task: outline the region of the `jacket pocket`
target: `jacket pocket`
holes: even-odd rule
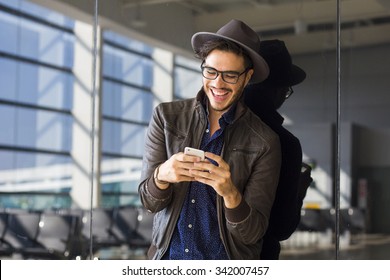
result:
[[[230,167],[231,177],[233,181],[237,188],[242,192],[244,191],[244,187],[246,184],[252,173],[256,160],[258,160],[259,152],[259,148],[243,147],[234,147],[224,153],[230,156],[224,160],[226,160]]]

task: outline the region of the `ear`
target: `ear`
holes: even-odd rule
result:
[[[252,69],[248,70],[248,71],[245,76],[246,78],[245,82],[245,86],[248,84],[251,78],[254,73],[254,71],[255,70]]]

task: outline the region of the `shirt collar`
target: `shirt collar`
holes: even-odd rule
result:
[[[229,124],[233,123],[236,111],[237,105],[237,103],[236,103],[231,106],[227,112],[225,112],[219,120],[220,127],[223,129],[224,128]],[[207,96],[204,96],[202,103],[202,105],[204,108],[207,115],[208,117],[209,113],[208,106],[208,101]]]

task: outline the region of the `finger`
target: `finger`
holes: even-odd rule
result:
[[[197,162],[201,162],[201,159],[197,156],[189,155],[182,153],[184,154],[180,157],[182,162],[193,162],[191,163]]]
[[[196,179],[209,179],[211,178],[211,174],[208,170],[204,170],[192,169],[193,170],[189,170],[189,174]]]
[[[171,173],[169,177],[171,182],[176,182],[189,181],[193,181],[195,180],[194,176],[190,173],[190,169],[179,168],[174,171],[176,172]]]
[[[223,163],[219,166],[212,164],[214,163],[208,162],[200,162],[198,163],[194,163],[194,166],[197,167],[198,170],[207,170],[208,172],[221,177],[225,177],[226,176],[225,172],[228,171],[227,164],[223,164]],[[223,167],[224,166],[226,167]]]
[[[194,168],[194,163],[199,162],[200,159],[198,157],[184,154],[184,153],[181,152],[175,155],[175,159],[171,164],[171,169],[175,170],[181,174],[183,174],[183,170],[185,175],[188,175],[188,170]]]
[[[218,166],[224,169],[228,169],[228,164],[224,161],[222,157],[209,152],[207,152],[206,151],[205,156],[208,158],[214,161],[215,163],[216,161],[217,166]]]
[[[219,165],[219,163],[222,159],[221,157],[217,155],[210,152],[205,152],[205,157],[206,157],[218,163]]]
[[[208,162],[204,161],[203,162],[193,163],[194,167],[193,170],[205,171],[209,173],[216,173],[218,169],[218,167],[211,163],[212,162],[206,161]]]
[[[183,162],[195,162],[199,161],[196,156],[187,155],[182,152],[180,152],[172,156],[172,160],[173,159],[178,162],[182,163]]]

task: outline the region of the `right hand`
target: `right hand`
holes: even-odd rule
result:
[[[187,181],[194,181],[194,178],[190,174],[190,169],[194,170],[200,168],[195,167],[194,163],[200,162],[200,158],[196,156],[187,155],[182,152],[173,155],[166,161],[160,165],[159,169],[158,180],[167,182],[171,183],[175,183]]]

